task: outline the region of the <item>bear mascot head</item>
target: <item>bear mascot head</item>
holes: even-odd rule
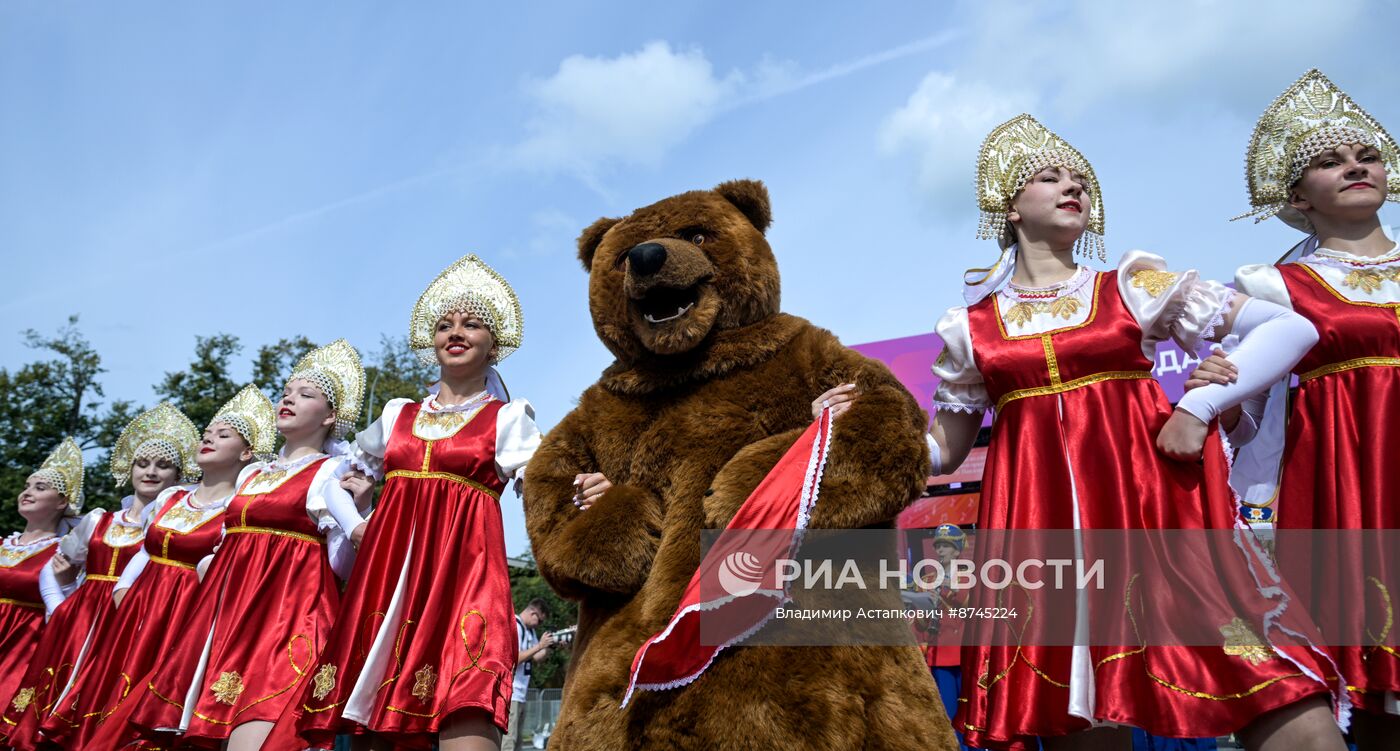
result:
[[[698,678],[672,690],[638,693],[623,706],[634,656],[642,644],[667,625],[702,559],[701,530],[723,528],[812,421],[811,404],[825,389],[856,382],[861,396],[831,427],[830,447],[810,527],[830,529],[889,528],[894,518],[922,489],[928,472],[927,416],[884,366],[841,345],[831,333],[780,311],[779,268],[764,234],[772,222],[768,192],[760,181],[739,180],[667,198],[620,219],[600,219],[581,233],[578,255],[589,275],[589,301],[595,331],[616,359],[545,439],[525,471],[524,500],[528,531],[540,573],[561,595],[579,602],[579,624],[552,749],[951,749],[957,746],[930,675],[915,646],[751,646],[724,651]],[[586,510],[573,504],[576,476],[602,472],[612,486]]]

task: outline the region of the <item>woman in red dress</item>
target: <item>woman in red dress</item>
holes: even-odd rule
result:
[[[1309,236],[1276,265],[1249,265],[1236,272],[1237,287],[1251,296],[1290,308],[1315,324],[1321,339],[1293,370],[1300,384],[1290,411],[1287,402],[1288,380],[1281,380],[1260,399],[1247,402],[1244,417],[1231,413],[1222,419],[1238,442],[1253,435],[1236,462],[1234,482],[1243,497],[1245,516],[1274,524],[1281,530],[1280,551],[1303,536],[1286,530],[1400,530],[1400,492],[1390,475],[1400,444],[1393,416],[1400,410],[1400,248],[1384,230],[1377,213],[1386,200],[1400,200],[1400,149],[1383,127],[1317,70],[1310,70],[1275,100],[1258,121],[1246,158],[1249,195],[1258,221],[1273,215]],[[1400,748],[1400,665],[1392,630],[1389,641],[1368,642],[1356,625],[1383,634],[1394,613],[1385,601],[1400,585],[1393,549],[1376,534],[1336,533],[1335,549],[1313,546],[1312,555],[1281,554],[1285,575],[1304,591],[1319,619],[1347,611],[1366,614],[1364,621],[1327,628],[1356,708],[1355,737],[1360,750]],[[1210,357],[1190,384],[1225,381],[1234,376],[1232,364]],[[1320,554],[1342,561],[1339,567],[1310,565]]]
[[[340,595],[336,576],[346,577],[353,562],[353,552],[336,518],[340,506],[353,507],[353,499],[339,485],[346,467],[344,436],[358,416],[364,393],[364,373],[358,353],[343,338],[309,353],[297,363],[279,402],[275,425],[286,441],[276,459],[258,468],[240,487],[224,513],[224,539],[209,568],[180,635],[133,701],[129,724],[144,735],[183,732],[189,746],[251,751],[259,749],[277,717],[300,692],[330,628]]]
[[[112,591],[123,568],[140,548],[145,526],[158,495],[181,479],[181,474],[198,477],[194,456],[199,433],[190,420],[167,402],[137,416],[123,431],[113,448],[111,466],[120,487],[129,479],[133,484],[133,494],[122,500],[122,509],[112,512],[97,508],[86,514],[62,540],[45,576],[55,576],[62,585],[66,573],[83,572],[72,595],[53,608],[53,614],[20,685],[33,691],[34,700],[24,712],[8,710],[5,717],[17,723],[9,738],[12,747],[28,750],[47,744],[40,727],[68,691],[73,677],[86,659],[104,652],[108,647],[94,639],[113,610]]]
[[[21,687],[21,681],[44,624],[46,608],[41,598],[39,574],[56,552],[60,533],[71,510],[82,507],[84,472],[81,450],[71,438],[65,438],[28,479],[18,499],[18,510],[27,523],[23,532],[14,533],[0,541],[0,698],[7,708],[22,714],[34,700],[33,687]],[[8,745],[7,737],[15,722],[7,717],[0,729],[0,746]]]
[[[422,295],[411,315],[410,343],[422,357],[440,365],[440,381],[421,402],[390,400],[377,422],[356,437],[356,455],[366,470],[386,481],[374,514],[364,531],[357,565],[331,638],[299,700],[299,729],[307,739],[324,742],[337,732],[363,729],[401,747],[428,749],[435,740],[443,750],[495,748],[507,724],[517,652],[499,499],[508,481],[518,476],[540,441],[529,402],[509,399],[493,367],[522,343],[521,306],[506,281],[475,256],[466,256],[440,274]]]
[[[1325,654],[1279,626],[1308,624],[1288,602],[1257,546],[1235,531],[1238,520],[1219,434],[1209,427],[1221,410],[1240,403],[1256,387],[1284,373],[1316,338],[1305,320],[1188,272],[1170,273],[1161,258],[1137,250],[1125,255],[1116,271],[1096,272],[1074,261],[1075,246],[1102,247],[1103,205],[1092,169],[1079,152],[1024,114],[991,131],[977,161],[981,236],[998,239],[1005,249],[997,265],[968,282],[968,306],[950,309],[936,327],[946,346],[933,369],[940,378],[932,447],[936,471],[951,471],[967,456],[986,409],[996,409],[979,507],[978,530],[1078,530],[1086,541],[1093,530],[1221,530],[1236,543],[1215,554],[1218,568],[1175,572],[1170,553],[1136,549],[1132,552],[1170,576],[1158,595],[1191,604],[1157,616],[1180,627],[1194,622],[1197,612],[1239,612],[1240,616],[1220,628],[1217,646],[1105,645],[1077,638],[1095,624],[1124,617],[1140,601],[1121,591],[1107,600],[1078,595],[1074,647],[972,642],[963,652],[963,693],[955,725],[978,748],[1032,748],[1040,735],[1046,748],[1128,747],[1127,725],[1165,736],[1215,736],[1238,731],[1248,748],[1341,749],[1343,745],[1326,696],[1341,684]],[[1237,355],[1254,364],[1235,383],[1196,390],[1173,411],[1151,373],[1156,344],[1170,336],[1193,352],[1199,343],[1233,333],[1242,339]],[[1343,696],[1336,711],[1346,721]]]
[[[220,409],[205,430],[195,459],[204,476],[198,487],[170,487],[151,505],[157,510],[147,525],[144,546],[124,569],[113,595],[119,607],[93,639],[98,648],[76,673],[71,689],[40,728],[46,739],[67,748],[83,748],[106,719],[117,712],[138,681],[172,650],[187,620],[199,584],[198,565],[212,553],[222,538],[224,509],[257,456],[271,456],[275,439],[275,411],[270,401],[256,386],[248,385]]]

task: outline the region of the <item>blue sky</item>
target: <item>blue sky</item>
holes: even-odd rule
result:
[[[593,334],[572,240],[593,220],[736,177],[762,178],[772,193],[775,223],[769,234],[784,277],[784,306],[854,343],[928,332],[941,311],[959,300],[960,271],[993,258],[993,244],[974,240],[973,154],[987,129],[1028,110],[1086,153],[1104,185],[1110,260],[1132,247],[1161,252],[1174,265],[1228,278],[1239,264],[1272,260],[1298,238],[1280,223],[1226,222],[1247,209],[1242,153],[1258,112],[1308,67],[1320,67],[1380,120],[1400,129],[1400,109],[1389,76],[1400,56],[1389,35],[1400,15],[1387,4],[1345,0],[1284,7],[1275,2],[1079,3],[611,3],[332,3],[77,3],[16,0],[0,6],[0,235],[8,291],[0,301],[0,367],[14,368],[31,359],[19,332],[53,330],[74,312],[106,360],[108,396],[152,403],[151,383],[189,362],[195,335],[228,332],[255,346],[299,333],[321,343],[343,335],[366,352],[405,328],[412,301],[441,267],[469,251],[482,255],[514,283],[526,311],[526,345],[502,368],[513,392],[532,399],[542,426],[554,425],[610,359]],[[522,514],[507,496],[506,533],[511,554],[526,547]]]

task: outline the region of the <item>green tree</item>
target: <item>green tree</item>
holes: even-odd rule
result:
[[[195,357],[187,370],[165,373],[164,380],[153,389],[160,397],[173,403],[201,430],[207,426],[222,405],[236,394],[243,384],[230,377],[230,360],[242,351],[242,346],[236,336],[221,333],[210,337],[196,336]]]
[[[438,365],[423,363],[409,346],[406,336],[391,337],[381,334],[381,345],[379,350],[366,360],[366,386],[365,403],[360,427],[366,427],[379,417],[384,405],[393,398],[422,399],[428,389],[438,378]]]
[[[138,410],[132,403],[120,400],[105,405],[99,376],[106,371],[100,357],[80,331],[76,314],[51,337],[30,329],[23,333],[25,344],[43,357],[12,372],[0,368],[0,499],[0,530],[24,527],[14,502],[28,477],[65,435],[71,435],[84,450],[100,449],[97,462],[88,462],[85,483],[87,507],[114,507],[120,499],[114,496],[115,485],[107,469],[111,445],[120,431]]]
[[[284,385],[296,362],[317,346],[304,336],[281,339],[274,344],[260,346],[253,364],[253,381],[275,402],[281,398]]]

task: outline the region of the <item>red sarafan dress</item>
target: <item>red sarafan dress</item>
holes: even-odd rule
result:
[[[991,407],[997,410],[981,491],[978,530],[1235,530],[1239,524],[1220,435],[1212,429],[1201,464],[1169,461],[1155,448],[1156,435],[1173,411],[1151,373],[1156,343],[1171,335],[1193,345],[1212,336],[1233,293],[1222,285],[1200,281],[1194,272],[1172,274],[1159,257],[1132,251],[1114,273],[1082,269],[1064,284],[1038,290],[1010,286],[967,307],[950,310],[937,327],[947,346],[934,370],[945,379],[934,398],[940,408],[971,411]],[[963,690],[954,724],[969,746],[994,749],[1036,747],[1035,737],[1063,735],[1102,723],[1130,724],[1162,736],[1211,737],[1235,731],[1265,712],[1329,690],[1335,671],[1325,655],[1305,645],[1267,641],[1279,634],[1263,627],[1264,614],[1279,606],[1259,589],[1250,573],[1267,570],[1256,547],[1243,540],[1217,569],[1190,571],[1160,587],[1168,600],[1208,606],[1240,599],[1259,620],[1238,626],[1264,637],[1258,649],[1235,649],[1223,629],[1221,646],[1148,646],[1137,644],[1054,646],[973,640],[962,653]],[[1089,601],[1074,619],[1084,630],[1095,620],[1124,619],[1125,597],[1122,591]],[[1133,612],[1133,618],[1191,618],[1191,607],[1164,612]]]
[[[143,550],[128,565],[117,587],[127,589],[124,600],[94,640],[103,647],[86,660],[74,678],[70,689],[41,727],[44,738],[67,748],[82,748],[107,718],[117,712],[140,680],[174,649],[186,623],[200,583],[196,568],[201,559],[212,554],[222,537],[222,521],[227,498],[200,508],[192,505],[192,489],[181,487],[166,491],[155,503],[157,510],[147,528]]]
[[[184,623],[175,625],[181,632],[161,658],[131,710],[129,725],[148,738],[152,732],[184,732],[184,742],[195,747],[216,747],[239,725],[254,721],[275,721],[305,681],[330,628],[339,598],[336,571],[347,573],[353,560],[347,553],[350,547],[326,507],[327,494],[344,492],[338,482],[344,471],[343,459],[317,455],[289,462],[279,460],[257,470],[242,486],[224,513],[224,538]]]
[[[83,577],[74,592],[55,608],[20,684],[22,690],[32,690],[33,699],[23,711],[17,711],[13,703],[5,710],[6,725],[15,722],[9,738],[10,745],[19,749],[34,749],[43,743],[40,726],[66,692],[75,673],[90,655],[100,653],[104,646],[93,642],[93,636],[101,631],[103,623],[114,611],[112,593],[119,574],[140,548],[144,522],[151,510],[149,504],[134,520],[126,510],[110,512],[100,509],[89,512],[59,544],[59,550],[76,565],[83,567]]]
[[[21,687],[21,683],[45,622],[45,606],[41,598],[39,583],[40,573],[57,550],[59,538],[55,536],[23,544],[19,544],[20,533],[14,533],[0,542],[0,701],[4,701],[7,710],[23,713],[35,699],[33,686]],[[7,716],[0,728],[0,741],[6,738],[15,721]]]
[[[484,711],[500,729],[506,730],[517,650],[500,507],[500,493],[537,447],[540,438],[527,401],[504,403],[488,395],[463,405],[440,408],[431,396],[421,404],[398,399],[386,406],[380,421],[356,438],[360,457],[375,473],[382,471],[386,483],[370,522],[332,637],[300,699],[298,729],[307,739],[325,742],[335,733],[361,726],[410,748],[427,748],[454,712],[470,708]]]
[[[1282,387],[1272,390],[1258,436],[1242,450],[1241,467],[1246,456],[1272,458],[1247,464],[1260,475],[1237,483],[1248,487],[1247,505],[1276,507],[1275,526],[1284,531],[1279,545],[1307,543],[1287,530],[1400,530],[1400,489],[1391,473],[1400,451],[1400,305],[1400,251],[1399,247],[1380,257],[1368,258],[1320,247],[1293,264],[1246,266],[1237,273],[1237,285],[1250,295],[1289,307],[1315,324],[1320,340],[1294,369],[1299,381],[1297,395],[1288,411]],[[1301,570],[1309,556],[1292,557],[1279,550],[1285,573],[1306,595],[1325,628],[1340,605],[1359,611],[1365,602],[1365,625],[1384,642],[1344,637],[1345,645],[1332,647],[1351,686],[1352,702],[1373,712],[1400,712],[1395,696],[1400,693],[1400,661],[1395,648],[1393,599],[1400,590],[1400,573],[1379,535],[1339,534],[1311,555],[1343,554],[1349,559],[1335,569]],[[1316,577],[1340,578],[1321,582]]]

